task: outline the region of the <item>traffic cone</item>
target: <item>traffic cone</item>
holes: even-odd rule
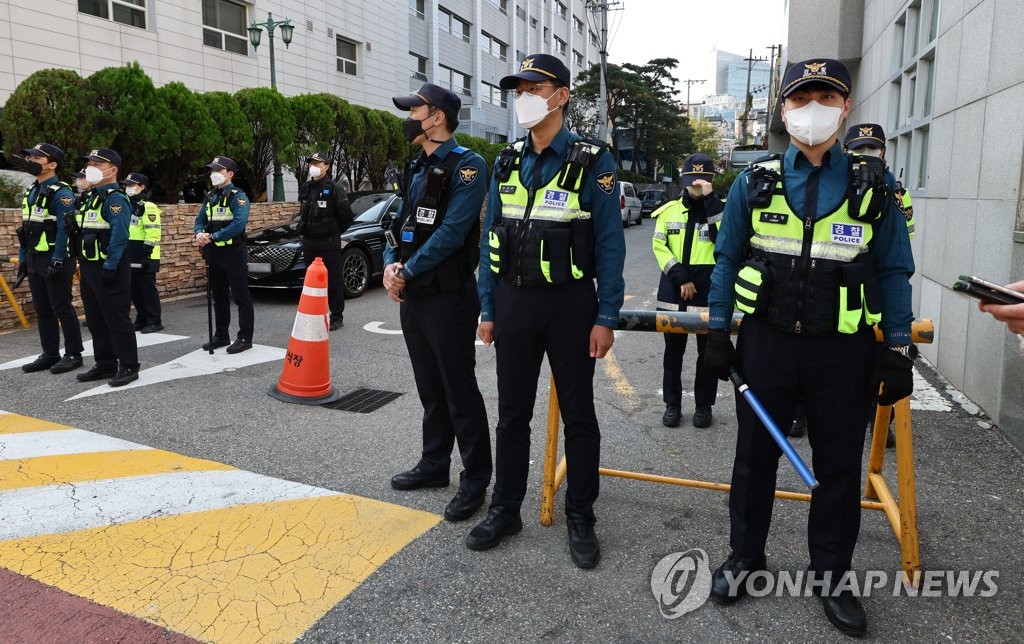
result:
[[[340,397],[332,385],[330,375],[328,308],[328,277],[327,270],[321,258],[317,257],[306,271],[303,288],[286,356],[278,383],[267,393],[276,399],[285,402],[312,405],[318,405],[336,401]]]

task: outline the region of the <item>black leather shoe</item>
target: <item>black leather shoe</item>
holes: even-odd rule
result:
[[[488,550],[498,545],[504,537],[519,533],[522,529],[522,522],[519,512],[509,511],[502,507],[498,506],[489,508],[486,519],[473,528],[467,537],[466,542],[467,548],[477,551]]]
[[[42,371],[50,368],[61,360],[60,355],[56,355],[41,354],[33,362],[23,365],[22,368],[23,372],[30,373]]]
[[[343,319],[339,318],[331,320],[329,326],[329,330],[332,331],[337,330],[343,327],[344,325]]]
[[[109,379],[117,375],[117,369],[113,367],[101,366],[97,364],[84,373],[78,374],[77,373],[76,380],[80,382],[86,382]]]
[[[834,596],[821,596],[820,598],[827,618],[836,628],[845,634],[856,637],[861,637],[866,634],[867,626],[866,614],[859,599],[850,593],[844,592]]]
[[[598,540],[595,533],[592,519],[567,517],[570,556],[575,565],[583,569],[592,569],[597,565],[600,559],[600,549]]]
[[[147,334],[156,332],[160,331],[164,329],[164,325],[157,323],[147,325],[138,331],[143,334]]]
[[[749,574],[765,569],[766,559],[762,555],[759,560],[741,559],[731,552],[727,558],[713,573],[710,597],[719,604],[732,604],[747,594],[746,579]],[[735,589],[730,589],[730,580],[735,584]]]
[[[394,489],[403,490],[413,490],[426,487],[447,487],[450,483],[449,477],[445,474],[428,472],[422,469],[418,466],[396,475],[391,480],[391,484]]]
[[[463,521],[469,518],[480,508],[484,501],[485,497],[485,493],[480,493],[476,496],[472,496],[460,490],[449,503],[444,511],[444,515],[446,519],[452,522],[458,522]]]
[[[204,343],[201,348],[205,351],[209,351],[211,348],[212,343],[212,349],[215,349],[227,346],[231,343],[227,338],[217,337],[215,336],[211,342]]]
[[[794,421],[787,434],[790,437],[797,438],[805,436],[807,425],[806,417],[801,416],[794,419]]]
[[[67,354],[58,362],[51,367],[50,368],[50,372],[54,374],[62,374],[79,368],[83,366],[83,360],[81,354]]]
[[[674,428],[679,426],[681,421],[681,410],[678,408],[668,407],[663,414],[662,420],[662,424],[666,427]]]
[[[236,354],[252,348],[252,344],[251,340],[243,338],[238,338],[226,349],[226,353],[231,354]]]
[[[139,366],[129,368],[127,367],[121,367],[113,378],[108,381],[108,385],[112,387],[118,387],[123,386],[138,379]]]
[[[133,329],[136,331],[140,331],[146,326],[144,322],[136,321],[133,325]]]
[[[695,428],[706,428],[711,426],[713,416],[711,407],[708,406],[704,407],[698,407],[696,408],[692,418],[692,423]]]

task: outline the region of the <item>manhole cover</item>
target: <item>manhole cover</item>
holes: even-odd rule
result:
[[[370,413],[375,411],[399,397],[403,393],[380,390],[368,389],[359,389],[333,402],[322,406],[337,410],[361,413]]]

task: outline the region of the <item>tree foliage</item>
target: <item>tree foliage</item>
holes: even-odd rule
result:
[[[305,94],[286,98],[287,103],[295,123],[295,135],[285,148],[286,164],[291,170],[300,185],[307,180],[308,164],[306,160],[311,154],[320,151],[326,152],[333,142],[335,122],[334,111],[336,104],[328,100],[329,94]]]
[[[20,149],[31,147],[42,141],[53,143],[64,150],[67,164],[63,170],[63,176],[68,177],[68,171],[74,168],[75,159],[91,146],[94,135],[93,113],[90,108],[89,97],[85,80],[72,70],[58,69],[44,69],[34,73],[21,82],[8,99],[0,116],[0,129],[3,133],[5,150],[10,157],[20,156]]]
[[[245,88],[234,94],[239,106],[249,122],[253,143],[250,155],[241,159],[235,159],[240,165],[239,172],[256,194],[249,197],[256,202],[266,200],[266,177],[270,173],[274,161],[287,162],[286,149],[295,137],[295,120],[286,100],[276,89],[266,88]]]
[[[212,157],[221,153],[224,143],[217,123],[211,115],[206,102],[182,83],[176,81],[155,89],[158,100],[164,104],[174,125],[173,132],[174,136],[169,153],[153,163],[150,178],[153,183],[153,198],[173,203],[177,201],[178,195]]]
[[[718,152],[721,141],[721,136],[718,130],[711,122],[704,119],[697,119],[690,122],[693,131],[694,147],[695,151],[704,153],[717,160],[719,156]]]

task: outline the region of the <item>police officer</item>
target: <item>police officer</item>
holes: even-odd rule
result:
[[[782,116],[792,141],[784,156],[756,162],[739,175],[728,195],[716,246],[716,265],[713,273],[706,364],[724,379],[735,367],[777,422],[788,426],[800,398],[805,402],[814,470],[820,486],[813,492],[808,520],[811,590],[820,595],[827,618],[845,634],[863,635],[867,619],[859,600],[841,582],[850,570],[860,524],[861,461],[870,393],[882,381],[881,404],[891,404],[912,392],[911,289],[909,280],[914,268],[905,222],[890,195],[894,180],[879,161],[844,154],[836,136],[850,109],[851,75],[842,63],[827,58],[798,62],[787,71],[781,86]],[[713,573],[711,597],[721,603],[733,603],[747,592],[745,576],[765,568],[765,547],[772,512],[780,450],[746,402],[737,397],[738,436],[730,496],[731,554]],[[745,313],[735,351],[728,335],[734,304]],[[885,346],[876,343],[872,325],[880,320]]]
[[[118,185],[118,170],[123,161],[118,152],[107,148],[96,148],[81,159],[87,162],[85,177],[91,189],[79,212],[78,254],[81,264],[81,293],[88,325],[93,341],[96,363],[90,370],[77,376],[78,381],[85,382],[106,379],[111,387],[123,386],[138,379],[139,365],[136,339],[130,316],[131,275],[127,250],[131,213],[131,202]]]
[[[714,161],[705,154],[695,153],[686,158],[683,165],[682,184],[685,189],[681,197],[667,203],[652,214],[656,221],[652,243],[654,255],[661,269],[657,306],[658,310],[685,311],[695,308],[706,310],[711,274],[714,264],[714,245],[724,203],[713,191],[711,183],[715,176]],[[665,348],[663,363],[663,397],[666,407],[661,421],[665,427],[677,427],[681,420],[682,383],[681,369],[689,334],[663,333]],[[698,355],[694,385],[695,411],[691,420],[694,427],[705,428],[712,423],[712,407],[716,401],[718,382],[717,375],[706,368],[704,362],[706,335],[701,334],[696,337]]]
[[[412,95],[393,98],[395,106],[410,113],[403,125],[406,140],[423,148],[420,156],[406,168],[402,182],[403,202],[388,239],[396,243],[385,248],[384,284],[392,301],[400,302],[400,319],[424,413],[422,425],[423,447],[418,465],[391,478],[392,487],[402,490],[448,486],[452,445],[457,441],[463,464],[458,491],[443,513],[450,522],[468,519],[482,504],[493,472],[486,410],[475,376],[475,330],[480,308],[474,276],[479,251],[480,212],[487,189],[487,167],[481,156],[458,145],[452,134],[457,128],[461,100],[453,92],[428,83]]]
[[[238,166],[231,158],[219,156],[207,165],[213,189],[205,198],[196,218],[194,227],[197,245],[202,249],[208,264],[215,316],[215,331],[211,342],[202,345],[203,351],[227,346],[227,353],[232,354],[251,349],[254,330],[254,310],[248,286],[247,259],[244,234],[250,208],[250,204],[246,194],[231,183]],[[238,308],[239,330],[235,341],[231,344],[229,330],[231,316],[229,292]]]
[[[570,70],[553,55],[537,54],[525,57],[518,72],[501,79],[500,88],[514,91],[517,120],[530,133],[506,148],[498,157],[485,220],[487,247],[481,249],[480,286],[482,313],[478,334],[483,343],[496,345],[499,416],[496,431],[496,479],[487,518],[469,533],[466,546],[477,551],[495,547],[504,537],[521,531],[520,508],[525,495],[529,466],[530,427],[541,364],[546,353],[554,376],[564,426],[568,479],[565,510],[571,559],[579,568],[593,568],[600,559],[593,507],[599,492],[600,433],[594,405],[593,380],[596,359],[604,357],[611,348],[624,295],[623,271],[625,248],[613,158],[600,142],[584,140],[562,124],[569,97]]]
[[[132,212],[128,250],[132,271],[131,299],[136,311],[135,330],[145,334],[156,332],[164,328],[161,322],[161,305],[156,283],[156,275],[159,269],[160,259],[161,225],[161,210],[155,203],[145,200],[144,195],[149,186],[149,178],[141,173],[131,173],[124,179],[125,191],[132,203]]]
[[[70,253],[68,227],[74,225],[74,198],[69,186],[58,180],[56,173],[64,163],[64,152],[60,147],[44,142],[23,151],[25,169],[37,178],[22,199],[22,225],[18,232],[21,247],[19,251],[19,273],[27,274],[43,353],[34,361],[22,366],[24,372],[35,372],[48,369],[55,374],[68,372],[82,366],[82,337],[76,311],[72,302],[72,282],[76,264],[75,256]],[[61,330],[64,336],[65,356],[60,355]]]
[[[886,150],[884,129],[880,125],[872,123],[864,123],[851,126],[847,131],[844,140],[844,148],[847,152],[884,159]],[[911,196],[902,184],[901,179],[897,179],[893,195],[906,220],[909,237],[913,239],[915,231],[913,209]]]
[[[309,180],[300,188],[301,214],[300,228],[305,266],[311,265],[316,257],[321,257],[328,273],[328,300],[330,311],[329,329],[334,331],[342,327],[345,304],[342,265],[341,234],[349,227],[354,217],[346,192],[330,175],[331,159],[326,153],[318,152],[307,158],[309,165]]]

